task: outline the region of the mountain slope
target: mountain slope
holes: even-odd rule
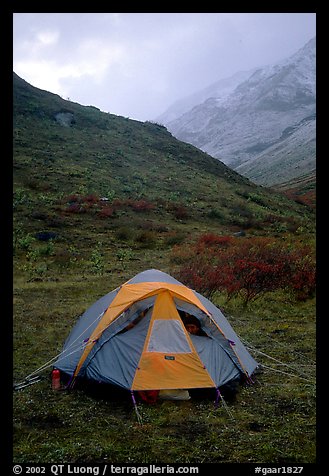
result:
[[[261,153],[255,158],[236,167],[236,171],[249,178],[256,183],[269,186],[277,185],[308,173],[315,172],[316,154],[316,123],[315,116],[311,116],[303,119],[300,123],[283,131],[282,137],[274,144]]]
[[[247,169],[242,169],[242,164],[258,159],[255,168],[261,163],[261,158],[266,156],[267,151],[271,152],[270,148],[282,140],[285,131],[295,128],[307,118],[314,121],[311,127],[313,142],[315,138],[315,115],[316,105],[315,82],[315,47],[316,43],[314,38],[295,54],[289,58],[274,65],[262,68],[250,73],[249,77],[244,81],[240,82],[234,90],[225,98],[212,96],[174,120],[164,123],[173,134],[180,139],[195,145],[235,169],[240,166],[239,171],[252,178]],[[290,144],[294,160],[292,167],[298,170],[298,162],[309,161],[308,169],[316,168],[313,151],[308,156],[302,153],[298,144],[299,151],[294,151],[295,143]],[[269,171],[267,179],[267,184],[275,183],[275,176],[271,178]],[[308,134],[306,142],[311,142]],[[283,162],[286,156],[282,156]],[[291,175],[296,176],[292,171]]]
[[[279,191],[284,194],[289,198],[312,207],[315,209],[316,205],[316,175],[315,171],[300,176],[299,177],[280,184],[273,187],[275,190]]]
[[[278,222],[296,230],[302,223],[313,228],[313,215],[310,210],[274,192],[255,185],[216,159],[190,145],[177,140],[162,126],[148,122],[144,123],[102,112],[91,106],[84,106],[64,100],[58,96],[33,87],[14,74],[14,212],[15,236],[19,243],[27,236],[51,236],[55,233],[59,245],[72,246],[76,243],[90,251],[90,244],[104,240],[115,249],[123,239],[120,230],[124,226],[126,239],[134,236],[133,246],[141,247],[145,245],[144,240],[153,239],[155,246],[163,246],[180,232],[190,238],[195,234],[212,231],[231,234],[240,229],[275,231]],[[138,230],[142,235],[136,236]]]

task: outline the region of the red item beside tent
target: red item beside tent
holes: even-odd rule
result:
[[[139,395],[141,399],[147,403],[151,404],[156,402],[159,394],[159,390],[151,390],[147,391],[138,391],[138,395]]]

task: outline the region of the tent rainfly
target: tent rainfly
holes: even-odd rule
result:
[[[200,294],[184,285],[166,273],[153,269],[140,273],[116,289],[103,296],[82,314],[66,340],[63,350],[53,367],[70,376],[72,382],[78,377],[111,384],[132,391],[208,388],[218,388],[245,375],[248,380],[258,365],[249,353],[220,310]],[[203,335],[194,335],[189,333],[184,324],[185,315],[195,317],[200,324]]]

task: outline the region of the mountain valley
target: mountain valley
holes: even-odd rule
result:
[[[157,118],[158,122],[163,123],[174,136],[200,148],[258,184],[269,186],[278,184],[308,173],[314,177],[316,150],[316,62],[315,57],[316,41],[314,37],[302,48],[289,58],[275,64],[245,72],[240,72],[172,105],[167,111]]]

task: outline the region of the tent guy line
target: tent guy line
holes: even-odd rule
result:
[[[84,341],[75,343],[81,336],[80,334],[71,344],[70,347],[63,350],[48,361],[46,362],[34,371],[29,374],[20,382],[14,385],[14,387],[16,387],[25,383],[33,380],[35,375],[47,369],[52,367],[54,362],[56,361],[60,361],[63,355],[64,354],[69,350],[71,350],[76,345],[76,349],[66,355],[68,356],[76,352],[77,352],[86,345]],[[103,313],[103,311],[95,320],[91,325],[102,317]]]
[[[280,365],[285,366],[295,371],[296,371],[296,368],[292,365],[281,361],[257,349],[253,346],[244,340],[242,340],[248,349],[249,350],[256,353],[264,356],[276,362]],[[305,372],[301,372],[303,375],[308,377],[308,376]]]

